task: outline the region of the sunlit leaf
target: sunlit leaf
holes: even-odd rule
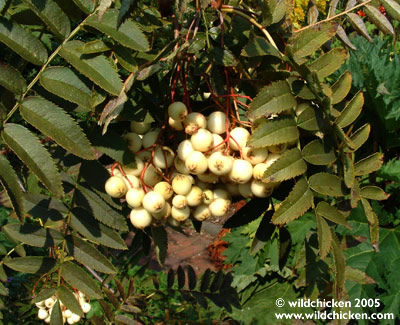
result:
[[[345,71],[338,79],[333,85],[331,88],[332,90],[332,95],[331,102],[332,104],[336,104],[342,101],[346,97],[349,92],[351,88],[352,80],[352,76],[350,72],[349,71]]]
[[[376,171],[382,166],[383,162],[383,154],[379,153],[375,153],[355,163],[354,168],[354,172],[355,176],[360,176],[368,174]]]
[[[339,69],[342,64],[344,63],[348,56],[347,50],[338,47],[333,49],[330,51],[322,55],[308,66],[311,71],[316,71],[319,79],[323,79],[330,75]]]
[[[344,150],[345,152],[354,151],[358,150],[368,139],[370,132],[371,128],[370,124],[365,124],[356,131],[350,136],[350,139],[354,145],[353,149],[347,148],[347,146]]]
[[[365,186],[360,189],[360,195],[364,198],[374,200],[385,200],[389,198],[389,195],[385,193],[382,189],[376,186]]]
[[[309,163],[316,165],[328,165],[336,160],[336,156],[334,151],[332,147],[325,143],[320,140],[315,140],[310,142],[303,148],[302,153],[303,158]]]
[[[381,13],[379,9],[371,5],[368,4],[364,6],[364,10],[366,14],[371,20],[383,33],[388,34],[394,35],[395,34],[394,29],[392,25],[388,19]]]
[[[346,106],[343,110],[340,115],[337,119],[336,121],[337,125],[341,128],[343,128],[349,125],[354,122],[361,112],[364,102],[364,97],[362,92],[358,92]]]
[[[321,172],[323,173],[316,173],[309,177],[308,182],[310,187],[315,191],[321,194],[333,196],[343,196],[348,194],[343,182],[338,176],[327,173]]]
[[[347,17],[348,17],[351,24],[355,30],[356,30],[369,41],[372,42],[372,39],[368,32],[364,22],[363,23],[363,19],[360,16],[355,13],[347,13]]]
[[[318,203],[318,204],[315,211],[319,216],[323,217],[328,220],[333,222],[344,226],[350,229],[352,229],[350,225],[347,221],[344,215],[337,210],[334,206],[327,203],[327,202],[322,201]]]

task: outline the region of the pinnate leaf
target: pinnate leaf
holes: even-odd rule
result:
[[[275,224],[285,224],[296,219],[304,214],[313,204],[313,195],[309,188],[307,183],[305,179],[301,177],[297,182],[288,196],[281,204],[272,217],[272,222]]]
[[[336,156],[334,151],[332,147],[325,143],[320,140],[315,140],[310,142],[303,148],[302,153],[303,158],[309,163],[316,165],[328,165],[336,160]]]
[[[303,159],[300,151],[298,148],[294,148],[283,153],[264,173],[262,181],[265,182],[281,182],[295,177],[301,175],[305,173],[307,169],[307,165]]]
[[[24,204],[22,197],[22,191],[19,185],[18,177],[11,165],[5,156],[0,155],[0,181],[6,191],[9,198],[10,198],[11,204],[18,217],[21,222],[24,220],[25,211]]]
[[[333,196],[343,196],[348,194],[343,182],[338,176],[323,172],[321,173],[314,174],[308,179],[309,185],[313,190],[321,194]]]
[[[386,10],[390,16],[397,20],[400,20],[400,4],[394,0],[380,0]]]
[[[100,299],[102,298],[102,293],[97,284],[84,270],[72,262],[66,262],[61,265],[61,274],[65,281],[69,283],[73,287],[81,291],[86,295],[91,298]]]
[[[116,270],[114,266],[108,261],[106,257],[102,254],[94,247],[88,243],[79,238],[75,236],[71,235],[66,238],[66,247],[69,254],[74,257],[77,261],[94,269],[100,272],[110,274],[115,274]]]
[[[62,325],[64,324],[63,317],[61,310],[60,302],[58,299],[53,306],[51,311],[50,318],[50,325]]]
[[[7,123],[4,128],[2,135],[3,140],[39,179],[46,187],[50,191],[57,196],[63,196],[64,192],[61,182],[61,177],[51,156],[47,150],[42,145],[36,135],[21,125],[12,123]]]
[[[94,15],[89,17],[86,21],[86,24],[97,29],[113,38],[122,45],[131,49],[139,51],[147,51],[149,48],[149,44],[147,39],[137,24],[133,20],[129,19],[125,20],[117,29],[118,18],[119,14],[119,10],[112,9],[108,9],[99,21],[99,17]]]
[[[335,207],[327,203],[327,202],[322,201],[318,203],[318,204],[315,211],[320,216],[335,223],[342,225],[350,229],[352,229],[350,225],[347,221],[344,215],[338,211]]]
[[[342,26],[338,25],[337,32],[337,34],[336,35],[341,39],[343,43],[349,47],[349,48],[353,50],[357,50],[356,46],[352,43],[346,33],[346,32]]]
[[[331,230],[332,236],[332,246],[333,254],[335,269],[335,283],[334,281],[336,295],[337,299],[341,299],[344,288],[345,280],[345,269],[346,265],[345,258],[343,251],[337,238],[333,230]]]
[[[19,25],[17,23],[8,21],[5,17],[0,17],[0,41],[10,48],[14,51],[24,59],[36,65],[42,65],[47,61],[48,55],[46,49],[42,43],[30,33],[24,29]]]
[[[247,115],[250,120],[254,120],[261,117],[280,113],[284,111],[295,107],[297,103],[294,96],[291,93],[289,85],[286,81],[276,81],[262,89],[255,98],[250,105],[250,109]]]
[[[322,55],[308,66],[311,71],[316,71],[319,79],[323,79],[330,75],[339,69],[342,64],[344,63],[348,56],[347,50],[338,47],[333,49],[330,51]]]
[[[355,176],[360,176],[368,174],[376,171],[382,166],[383,162],[383,154],[379,153],[375,153],[357,162],[354,166],[354,172]]]
[[[307,106],[303,112],[301,112],[297,119],[297,126],[305,130],[310,131],[318,131],[322,126],[322,115],[320,111],[310,105],[305,104],[303,105],[308,105]]]
[[[336,120],[336,124],[341,128],[343,128],[349,125],[354,122],[361,112],[364,102],[364,97],[362,92],[358,92],[346,106],[343,110],[340,115]]]
[[[299,132],[297,128],[296,123],[292,118],[283,118],[269,121],[258,128],[254,131],[249,140],[248,143],[249,147],[259,148],[290,142],[298,139],[299,135]]]
[[[331,88],[332,90],[332,95],[331,102],[332,104],[336,104],[342,101],[346,97],[349,92],[351,88],[352,80],[352,76],[350,72],[349,71],[345,71],[333,85]]]
[[[11,92],[15,94],[20,95],[26,90],[26,82],[25,80],[19,71],[13,67],[13,66],[2,63],[0,63],[0,85],[2,86]]]
[[[56,270],[57,266],[56,264],[56,260],[52,258],[39,256],[28,256],[24,257],[19,257],[5,260],[4,263],[6,266],[16,271],[25,273],[34,274],[39,274],[50,273]]]
[[[45,248],[55,246],[61,243],[64,239],[62,234],[54,229],[44,228],[38,225],[28,224],[21,225],[17,223],[11,223],[13,224],[8,224],[3,227],[3,231],[12,238],[28,245],[36,247],[41,247]]]
[[[280,58],[281,58],[281,55],[278,50],[273,47],[264,37],[254,37],[253,39],[249,40],[249,42],[242,50],[241,55],[244,56],[248,57],[265,56],[274,56]]]
[[[376,251],[379,251],[379,221],[377,216],[373,210],[368,200],[362,197],[361,200],[362,205],[369,224],[370,236],[370,238],[372,245]]]
[[[43,133],[56,141],[61,146],[75,155],[85,159],[94,159],[95,157],[89,142],[85,135],[75,121],[62,109],[48,100],[38,97],[31,97],[24,100],[20,107],[20,111],[24,119]]]
[[[76,40],[65,43],[59,53],[63,58],[69,62],[72,66],[99,86],[111,94],[118,96],[124,86],[117,72],[112,66],[110,61],[103,55],[91,56],[93,55],[82,55],[78,49],[83,47],[85,43]]]

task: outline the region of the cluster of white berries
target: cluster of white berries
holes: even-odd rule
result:
[[[50,320],[53,307],[57,300],[56,295],[46,299],[35,304],[38,308],[38,318],[42,320],[46,323],[50,323]],[[80,316],[74,313],[70,310],[60,301],[60,305],[63,319],[63,323],[67,322],[69,324],[74,324],[79,322],[81,318]],[[78,293],[74,293],[75,297],[79,303],[83,312],[88,313],[91,309],[91,305],[87,302],[83,293],[79,292]]]
[[[229,131],[229,139],[226,132],[229,125],[229,119],[224,112],[215,111],[206,118],[203,114],[197,112],[189,113],[185,104],[181,102],[174,102],[168,109],[170,127],[176,131],[183,131],[189,138],[180,142],[174,150],[169,147],[158,145],[157,141],[160,135],[160,129],[151,129],[151,123],[131,122],[131,132],[124,136],[130,148],[135,153],[135,166],[121,166],[124,174],[115,168],[105,185],[106,193],[115,198],[125,198],[128,206],[132,208],[130,219],[134,226],[142,229],[151,225],[159,225],[167,221],[174,226],[178,226],[191,216],[196,220],[203,221],[211,217],[221,217],[229,210],[232,197],[269,197],[278,183],[265,183],[261,180],[266,169],[286,150],[286,146],[274,146],[266,148],[251,148],[246,145],[251,132],[245,127],[236,127]]]

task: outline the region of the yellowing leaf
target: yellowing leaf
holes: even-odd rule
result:
[[[302,153],[303,158],[309,163],[316,165],[328,165],[336,160],[336,156],[334,151],[332,147],[325,143],[320,140],[315,140],[310,142],[303,148]]]
[[[369,156],[357,162],[354,166],[354,172],[355,176],[360,176],[368,174],[378,170],[382,165],[383,163],[383,154],[379,153],[375,153],[375,154]]]
[[[332,237],[329,225],[328,224],[325,220],[317,215],[316,216],[317,225],[317,229],[319,248],[319,254],[322,260],[326,257],[330,250],[332,241]]]
[[[361,112],[364,102],[364,97],[362,92],[358,92],[346,106],[343,110],[340,115],[336,120],[336,124],[341,128],[343,128],[349,125],[354,122]]]
[[[333,85],[331,88],[332,90],[332,95],[331,102],[332,104],[336,104],[342,101],[346,97],[349,92],[351,88],[352,80],[352,76],[350,72],[349,71],[345,71]]]

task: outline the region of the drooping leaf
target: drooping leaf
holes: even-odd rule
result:
[[[353,50],[357,50],[356,46],[351,42],[344,29],[342,26],[338,25],[337,31],[336,35],[341,39],[343,43],[349,47],[349,48]]]
[[[118,74],[109,61],[104,55],[99,55],[95,56],[83,55],[77,50],[85,44],[83,42],[76,40],[65,43],[59,53],[59,54],[81,73],[87,77],[100,87],[112,94],[118,96],[124,86]]]
[[[258,118],[265,116],[269,116],[273,114],[277,114],[295,107],[297,103],[294,97],[291,93],[289,85],[286,81],[276,81],[262,89],[251,103],[250,108],[247,115],[249,119],[253,121]]]
[[[370,132],[371,129],[370,124],[366,124],[361,127],[355,132],[351,135],[350,139],[354,145],[352,149],[351,149],[347,147],[344,149],[345,152],[354,151],[358,150],[368,139]]]
[[[5,17],[0,17],[0,41],[10,48],[14,51],[24,59],[36,65],[43,65],[47,60],[48,56],[47,51],[43,44],[36,38],[30,33],[24,29],[19,25],[17,23],[8,21]]]
[[[307,183],[305,179],[301,178],[297,182],[288,196],[281,204],[272,217],[272,222],[275,224],[285,224],[296,219],[301,216],[312,206],[313,202],[313,195],[309,188]]]
[[[340,115],[336,120],[336,124],[341,128],[343,128],[349,125],[354,122],[361,112],[364,102],[364,97],[362,92],[358,92],[346,106],[343,110]]]
[[[272,56],[276,57],[281,58],[281,55],[278,50],[271,45],[264,37],[254,37],[256,38],[251,39],[247,45],[242,49],[241,54],[243,56],[249,57],[264,56]]]
[[[51,311],[50,318],[50,325],[62,325],[64,324],[62,312],[61,311],[60,302],[57,298],[57,300],[53,306]]]
[[[7,122],[1,135],[4,141],[27,166],[47,188],[50,191],[57,196],[63,196],[64,192],[61,182],[61,177],[51,156],[47,150],[42,145],[36,135],[21,125]]]
[[[112,9],[108,9],[99,21],[99,17],[94,15],[89,17],[86,21],[86,24],[97,29],[102,32],[108,35],[114,39],[122,45],[134,50],[141,51],[146,51],[149,49],[149,45],[148,41],[146,37],[139,27],[133,20],[129,19],[125,20],[117,29],[119,10]]]
[[[315,191],[321,194],[333,196],[343,196],[348,194],[345,187],[343,182],[338,176],[327,173],[322,172],[318,173],[312,175],[308,180],[309,186]]]
[[[343,250],[340,246],[340,244],[333,230],[331,228],[332,238],[332,246],[333,254],[335,269],[335,280],[334,284],[336,296],[335,300],[336,299],[341,299],[344,288],[345,280],[345,265],[346,267],[344,252],[343,254]]]
[[[84,236],[85,238],[90,240],[97,244],[100,244],[111,248],[123,250],[127,249],[126,245],[124,241],[117,232],[105,226],[98,222],[85,210],[78,207],[72,210],[72,215],[70,221],[70,226],[75,230]]]
[[[332,89],[332,93],[331,102],[333,105],[338,103],[342,101],[347,95],[349,92],[351,88],[352,80],[352,76],[350,72],[349,71],[345,71],[333,85],[331,88]]]
[[[347,17],[348,17],[351,24],[356,31],[357,31],[369,41],[372,42],[372,39],[368,32],[364,22],[363,22],[362,18],[355,13],[347,13]]]
[[[309,163],[316,165],[327,165],[335,161],[336,157],[335,153],[332,147],[325,143],[320,140],[315,140],[310,142],[303,148],[302,153],[302,157]]]
[[[128,98],[125,91],[122,91],[119,96],[112,98],[105,106],[102,112],[98,122],[99,125],[103,125],[102,135],[103,135],[107,132],[108,126],[112,121],[118,117],[123,109],[126,102],[127,102]]]
[[[283,118],[269,121],[260,127],[255,130],[249,139],[248,143],[249,147],[260,148],[280,144],[290,142],[298,139],[299,135],[299,132],[297,128],[296,123],[292,118]]]
[[[366,14],[371,20],[378,28],[380,30],[384,33],[393,35],[395,34],[394,29],[392,25],[388,19],[381,13],[379,9],[371,5],[368,4],[364,6],[364,10]]]
[[[52,297],[55,293],[56,292],[56,288],[45,288],[40,291],[39,294],[35,295],[33,299],[32,298],[32,303],[37,303],[47,299],[48,298]]]
[[[330,228],[328,224],[323,218],[316,215],[317,226],[317,230],[319,247],[319,254],[322,259],[324,259],[330,251],[332,243],[332,238]]]
[[[40,226],[31,224],[27,224],[21,225],[17,223],[11,223],[3,226],[3,231],[9,235],[12,238],[28,245],[36,247],[41,247],[45,248],[55,246],[60,244],[64,239],[62,234],[54,229],[44,228]]]
[[[108,274],[115,274],[116,270],[114,266],[109,262],[107,258],[94,247],[88,243],[77,237],[73,235],[66,237],[66,248],[69,254],[74,257],[77,261],[94,269],[100,272]]]
[[[24,257],[19,257],[5,260],[4,263],[6,266],[16,271],[25,273],[34,274],[39,274],[50,273],[56,270],[57,266],[56,264],[56,260],[52,258],[39,256],[28,256]]]
[[[11,165],[5,156],[0,155],[0,181],[6,191],[9,198],[10,198],[11,204],[18,217],[21,222],[23,222],[25,213],[24,203],[22,197],[22,191],[19,182],[18,177]]]
[[[323,79],[330,75],[339,69],[342,64],[344,63],[348,56],[347,50],[338,47],[333,49],[330,51],[324,54],[310,64],[308,67],[311,71],[316,71],[319,79]]]
[[[290,40],[289,47],[292,57],[299,65],[307,61],[305,57],[310,55],[321,47],[325,43],[333,37],[336,33],[337,27],[337,23],[330,21],[332,22],[318,24],[317,26],[310,28],[298,33]]]
[[[85,316],[84,315],[79,302],[77,300],[73,293],[68,289],[64,286],[57,287],[57,291],[58,297],[65,306],[74,313],[80,316],[81,317]]]
[[[320,216],[335,223],[342,225],[350,229],[351,229],[351,226],[347,221],[344,215],[338,211],[335,207],[327,203],[327,202],[322,201],[318,203],[318,204],[315,211]]]
[[[65,38],[70,34],[71,29],[70,22],[68,17],[61,9],[55,1],[51,0],[22,0],[47,26],[52,33],[58,38],[63,40]]]
[[[162,227],[152,227],[151,229],[152,233],[152,237],[155,245],[156,256],[158,261],[161,265],[164,264],[165,259],[167,254],[168,242],[168,236],[165,227],[160,226]]]
[[[355,163],[354,168],[354,172],[355,176],[360,176],[368,174],[376,171],[382,166],[383,162],[383,154],[381,153],[375,153]]]
[[[87,83],[86,83],[80,78],[70,69],[66,67],[54,66],[46,69],[40,76],[40,83],[46,90],[62,98],[86,108],[91,109],[98,104],[105,98],[96,92],[92,91]],[[95,102],[93,102],[93,98],[95,95]]]
[[[355,179],[354,168],[354,163],[353,158],[351,153],[345,153],[343,159],[343,176],[344,182],[347,188],[352,188]]]
[[[368,200],[362,197],[361,198],[361,202],[366,216],[369,224],[370,236],[371,243],[375,250],[375,251],[379,251],[379,221],[377,216],[373,210]]]
[[[297,126],[305,130],[310,131],[318,131],[322,126],[323,121],[321,112],[314,108],[310,105],[308,105],[308,107],[298,116],[297,121]]]
[[[390,195],[386,194],[382,189],[376,186],[365,186],[360,189],[360,196],[366,199],[377,200],[384,200],[388,199]]]
[[[43,133],[56,141],[60,146],[73,153],[73,154],[85,159],[94,159],[95,156],[85,135],[75,121],[62,109],[46,99],[38,97],[29,97],[23,101],[20,108],[20,112],[25,120]]]
[[[76,5],[86,14],[88,14],[92,13],[95,7],[95,1],[91,0],[73,0]]]
[[[382,3],[385,9],[391,17],[392,17],[396,20],[400,20],[400,4],[394,0],[381,0],[380,2]]]
[[[11,92],[15,94],[20,95],[26,90],[26,82],[25,80],[19,71],[12,66],[4,63],[0,63],[0,85],[5,88]]]
[[[272,182],[281,182],[295,177],[301,175],[305,173],[307,169],[307,165],[303,159],[300,150],[297,148],[296,148],[286,151],[266,170],[263,176],[262,181],[267,183]]]

